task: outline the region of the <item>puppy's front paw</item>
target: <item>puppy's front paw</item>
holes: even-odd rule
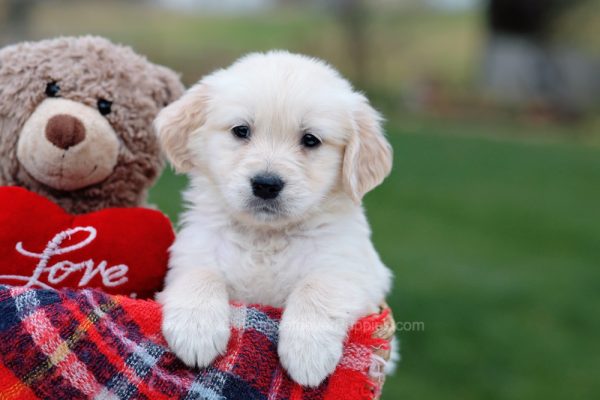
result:
[[[311,323],[304,322],[300,323],[292,321],[284,316],[280,329],[278,352],[282,366],[286,369],[291,378],[296,382],[304,386],[315,387],[322,383],[335,369],[342,356],[345,331],[333,326],[328,322],[315,320]]]
[[[228,306],[225,310],[205,309],[165,308],[162,327],[163,334],[169,346],[176,356],[188,366],[202,368],[211,364],[216,357],[225,353],[230,336],[229,313]]]

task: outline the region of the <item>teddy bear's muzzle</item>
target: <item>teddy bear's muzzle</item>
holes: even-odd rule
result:
[[[101,182],[111,175],[116,165],[119,151],[119,142],[116,134],[108,120],[95,109],[75,101],[59,98],[51,98],[43,101],[25,123],[20,134],[17,149],[17,158],[27,173],[36,180],[52,188],[60,190],[77,190]]]

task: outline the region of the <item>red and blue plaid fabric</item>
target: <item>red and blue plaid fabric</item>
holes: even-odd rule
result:
[[[373,399],[380,388],[368,378],[374,346],[386,347],[388,342],[372,339],[372,334],[383,321],[384,316],[373,316],[363,320],[352,329],[348,337],[343,358],[335,372],[320,388],[308,389],[293,383],[279,364],[276,351],[280,310],[262,307],[232,305],[232,334],[227,353],[208,368],[200,370],[187,369],[170,351],[160,333],[160,307],[154,302],[109,295],[93,290],[73,291],[69,290],[57,291],[0,286],[0,399],[153,399],[262,400]]]

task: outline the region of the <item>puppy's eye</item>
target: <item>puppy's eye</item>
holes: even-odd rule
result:
[[[48,83],[45,90],[45,94],[49,97],[53,98],[59,96],[60,88],[60,86],[56,83],[58,82],[53,81],[53,82]]]
[[[240,125],[241,126],[236,126],[232,129],[232,133],[236,136],[243,139],[248,139],[250,136],[251,132],[249,127],[248,126]]]
[[[97,103],[97,107],[101,115],[105,116],[111,113],[112,109],[112,102],[108,101],[104,99],[99,99]]]
[[[304,134],[301,140],[301,144],[306,147],[309,148],[313,148],[318,146],[322,143],[321,142],[317,137],[309,133],[305,133],[307,134]]]

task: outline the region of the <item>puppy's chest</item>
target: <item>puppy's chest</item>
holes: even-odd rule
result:
[[[303,246],[295,238],[282,236],[258,236],[246,241],[233,240],[230,245],[235,249],[229,254],[237,254],[237,257],[231,257],[222,268],[228,283],[232,299],[248,303],[257,303],[279,307],[283,305],[296,284],[303,274],[302,262],[305,257],[299,253],[298,249]]]

